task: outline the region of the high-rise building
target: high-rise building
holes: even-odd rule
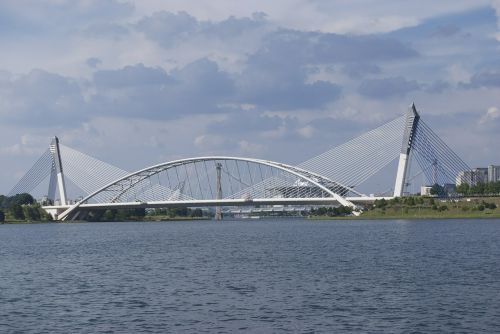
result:
[[[457,176],[456,177],[456,186],[460,186],[462,184],[466,183],[470,185],[475,185],[479,183],[484,183],[488,182],[488,168],[475,168],[471,170],[463,171],[459,172]]]
[[[500,181],[500,165],[489,165],[488,168],[488,182],[496,182]]]
[[[488,168],[475,168],[471,171],[473,171],[473,180],[474,184],[480,183],[484,183],[488,182]]]
[[[469,184],[469,186],[472,182],[472,171],[468,170],[464,171],[461,171],[457,174],[455,183],[457,187],[462,185],[463,184]]]

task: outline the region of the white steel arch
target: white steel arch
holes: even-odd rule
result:
[[[240,157],[218,156],[208,156],[206,157],[200,157],[181,159],[162,163],[145,168],[129,174],[114,181],[100,188],[70,207],[59,215],[59,219],[63,220],[67,219],[69,215],[75,212],[83,204],[103,193],[109,191],[117,193],[113,198],[112,202],[118,200],[120,196],[141,182],[163,171],[180,166],[201,162],[218,161],[236,161],[252,163],[273,168],[292,175],[305,182],[312,184],[326,193],[342,205],[357,208],[354,204],[330,188],[325,185],[329,184],[333,184],[339,189],[355,193],[358,195],[362,195],[353,189],[315,173],[296,167],[285,164],[267,160]]]

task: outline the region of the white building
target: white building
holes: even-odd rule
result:
[[[421,186],[421,196],[431,196],[431,192],[432,186]]]
[[[496,182],[500,181],[500,165],[489,165],[488,168],[488,182]]]

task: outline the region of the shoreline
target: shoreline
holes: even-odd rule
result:
[[[476,216],[356,216],[334,217],[324,216],[320,216],[310,217],[307,219],[314,220],[421,220],[456,219],[500,219],[500,215],[492,215],[488,216],[482,215]]]
[[[366,221],[370,220],[374,221],[393,220],[462,220],[473,219],[490,220],[500,219],[500,214],[495,214],[491,215],[485,215],[457,216],[452,215],[444,216],[407,216],[403,215],[379,216],[315,216],[293,217],[296,218],[313,221],[338,221],[342,220],[361,221]],[[181,221],[206,221],[215,220],[210,218],[206,218],[176,217],[178,218],[166,219],[152,219],[138,220],[116,221],[85,221],[81,220],[71,221],[5,221],[0,223],[0,225],[25,225],[48,224],[68,224],[91,223],[133,223],[137,222],[146,223],[172,222]],[[291,218],[283,216],[284,217],[260,217],[260,219],[270,219]],[[227,220],[232,220],[228,218]]]

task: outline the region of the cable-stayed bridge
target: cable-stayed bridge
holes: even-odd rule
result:
[[[413,104],[406,114],[313,158],[295,166],[273,161],[241,157],[211,156],[176,160],[155,165],[133,172],[129,172],[61,144],[56,136],[49,147],[11,191],[9,195],[21,193],[43,193],[47,198],[45,208],[55,219],[64,220],[81,219],[90,212],[97,210],[125,208],[204,207],[216,207],[216,218],[221,218],[221,207],[291,205],[341,205],[353,207],[355,213],[361,211],[361,204],[373,202],[377,199],[403,196],[412,178],[423,174],[426,184],[439,184],[454,183],[459,174],[470,169],[465,162],[444,143],[421,118]],[[391,194],[382,196],[367,196],[358,187],[395,161],[398,163]],[[79,196],[77,201],[68,199],[68,189]],[[418,172],[414,175],[409,174],[411,164],[418,166]]]

